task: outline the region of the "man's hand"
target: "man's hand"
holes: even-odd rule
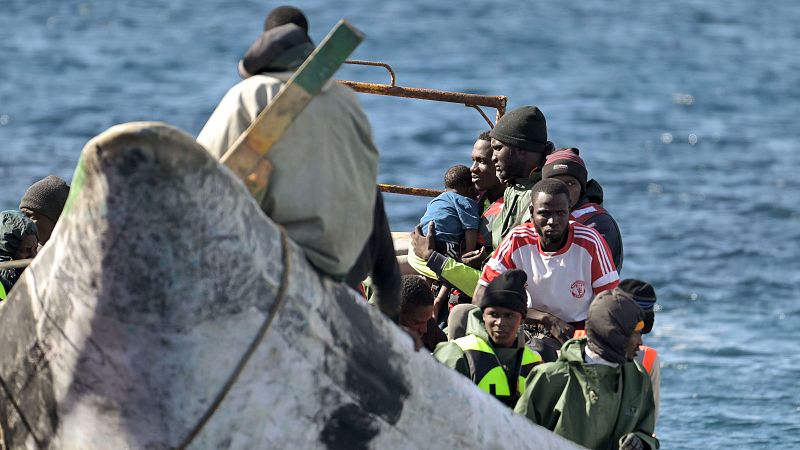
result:
[[[621,450],[644,450],[645,447],[641,439],[633,433],[628,433],[630,434],[625,435],[619,448]]]
[[[480,249],[465,253],[466,254],[462,255],[461,262],[471,267],[476,269],[480,269],[483,262],[486,256],[485,248],[481,247]]]
[[[540,323],[550,335],[562,344],[573,337],[575,331],[573,327],[564,321],[553,315],[545,312],[533,309],[528,309],[527,319],[537,323]]]
[[[434,224],[431,220],[428,224],[427,236],[423,236],[421,226],[417,225],[415,229],[410,236],[411,240],[410,242],[414,253],[420,258],[427,261],[430,257],[435,248],[434,232],[435,232]]]
[[[400,325],[400,328],[408,334],[412,338],[415,351],[419,351],[423,346],[422,338],[415,332],[406,326]]]

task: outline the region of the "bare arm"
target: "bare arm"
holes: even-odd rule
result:
[[[478,230],[474,229],[472,230],[465,230],[464,236],[465,244],[465,253],[475,250],[477,246],[477,242]]]
[[[480,305],[480,302],[485,292],[485,287],[479,283],[476,287],[472,298],[472,304],[476,305]]]
[[[450,289],[446,284],[442,284],[436,297],[433,304],[433,318],[438,322],[439,315],[442,307],[448,303],[449,297]]]

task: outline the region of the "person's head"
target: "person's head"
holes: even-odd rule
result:
[[[430,287],[423,277],[416,275],[402,275],[401,282],[400,301],[401,299],[399,323],[416,334],[421,338],[426,333],[428,320],[432,318],[433,312],[433,305],[434,299]]]
[[[485,191],[493,189],[501,184],[496,174],[496,170],[492,159],[493,153],[491,145],[491,139],[489,135],[489,131],[483,131],[474,144],[471,154],[472,164],[470,168],[473,184],[478,191]]]
[[[580,156],[578,148],[561,148],[547,156],[546,160],[542,168],[542,178],[555,178],[565,183],[569,189],[570,203],[570,208],[574,207],[583,195],[587,183],[588,173],[584,162]]]
[[[492,160],[495,165],[496,174],[500,181],[507,184],[511,183],[514,179],[527,177],[542,164],[546,155],[553,146],[547,139],[547,130],[545,117],[536,106],[525,106],[510,111],[498,120],[494,128],[490,131],[491,145],[493,152]]]
[[[642,310],[630,295],[618,288],[611,290],[604,291],[597,295],[590,305],[586,322],[586,334],[589,347],[607,361],[622,364],[635,358],[638,349],[642,342],[641,336],[644,325],[644,314]]]
[[[464,196],[470,197],[474,197],[474,186],[472,182],[470,169],[463,165],[455,165],[447,170],[444,177],[444,185],[448,190],[452,190]]]
[[[70,189],[64,180],[56,176],[50,175],[38,181],[29,187],[21,199],[19,207],[22,212],[36,224],[39,237],[39,242],[43,245],[48,241],[66,202]]]
[[[302,28],[308,33],[309,27],[307,19],[301,10],[291,6],[284,5],[273,9],[268,15],[265,20],[263,29],[266,31],[288,23],[292,23]]]
[[[479,306],[481,310],[485,329],[487,333],[497,347],[512,347],[516,342],[518,331],[527,313],[527,295],[525,286],[528,277],[523,270],[513,269],[505,272],[490,282],[485,291]]]
[[[655,291],[652,285],[646,282],[636,279],[625,279],[620,282],[618,286],[619,289],[629,294],[644,312],[644,327],[641,334],[647,334],[651,332],[654,324],[655,306],[657,300]]]
[[[0,261],[9,261],[36,257],[38,246],[38,240],[36,224],[19,210],[0,211]],[[22,273],[22,269],[0,269],[0,276],[6,289],[10,289]]]
[[[551,252],[560,249],[567,241],[569,229],[569,191],[567,185],[556,179],[551,178],[541,180],[533,186],[531,193],[531,220],[539,237],[541,248],[545,251]]]

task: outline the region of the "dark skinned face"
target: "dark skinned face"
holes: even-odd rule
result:
[[[574,208],[577,203],[580,199],[582,191],[581,185],[579,181],[574,177],[570,175],[558,175],[551,177],[561,181],[565,183],[569,189],[570,195],[570,209]]]
[[[643,342],[641,336],[642,336],[640,331],[634,331],[634,332],[626,345],[625,350],[626,357],[628,360],[632,360],[636,357],[639,347]]]
[[[541,249],[546,252],[555,252],[562,248],[565,243],[568,236],[569,206],[569,197],[563,194],[553,195],[539,192],[531,205],[531,218],[539,238]]]
[[[19,247],[14,257],[15,261],[16,260],[31,258],[35,257],[37,253],[38,247],[38,242],[35,234],[29,234],[24,236],[23,237]]]
[[[494,164],[497,178],[503,183],[508,183],[519,176],[518,172],[523,164],[520,160],[519,154],[520,150],[509,146],[495,139],[491,139],[491,147],[493,151],[492,160]]]
[[[478,191],[483,191],[491,189],[499,185],[500,181],[497,177],[494,164],[492,161],[493,151],[489,141],[477,140],[474,145],[471,154],[471,158],[473,162],[470,168],[473,183]]]
[[[418,337],[422,338],[427,331],[427,326],[428,320],[433,316],[433,305],[428,306],[411,306],[401,311],[399,319],[400,324],[415,333]]]
[[[55,226],[55,222],[43,215],[35,211],[30,210],[26,208],[21,209],[21,211],[36,224],[40,244],[43,245],[48,241]]]
[[[523,319],[522,315],[516,311],[502,306],[484,307],[483,314],[484,325],[487,333],[497,347],[513,347],[516,341],[518,331]]]

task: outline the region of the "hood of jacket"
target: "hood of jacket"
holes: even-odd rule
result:
[[[33,221],[26,216],[20,211],[16,210],[0,211],[0,261],[12,261],[18,250],[24,236],[32,234],[38,237],[37,229]],[[8,292],[22,273],[22,269],[6,269],[0,271],[0,280]]]
[[[0,212],[0,261],[11,261],[18,250],[24,236],[31,234],[39,236],[34,222],[18,210],[9,210]]]
[[[577,363],[584,363],[584,348],[587,342],[586,338],[580,338],[578,339],[570,339],[562,345],[560,354],[558,358],[558,361]]]
[[[254,75],[267,72],[281,72],[292,71],[298,68],[314,50],[315,46],[305,30],[292,23],[276,27],[262,33],[249,48],[239,63],[239,73],[242,78],[248,78]]]

